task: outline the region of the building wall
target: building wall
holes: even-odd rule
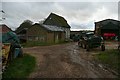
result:
[[[66,38],[69,39],[70,39],[70,28],[66,28],[65,32],[66,30]]]
[[[101,32],[100,25],[101,27],[100,23],[95,23],[95,34],[97,35],[101,35]]]
[[[35,25],[33,26],[29,29],[27,31],[27,41],[37,41],[49,43],[57,43],[65,40],[65,33],[63,32],[59,32],[49,31],[44,28],[39,26],[40,25]]]
[[[47,40],[46,41],[47,37],[47,31],[41,27],[37,25],[32,26],[30,29],[27,30],[27,40],[30,41],[35,41],[46,42]]]
[[[61,41],[65,41],[65,32],[62,32],[61,35]]]
[[[60,42],[65,41],[65,33],[63,32],[55,32],[55,37],[54,35],[55,39],[55,43],[56,43]]]
[[[47,35],[47,43],[54,43],[54,33],[52,32],[48,32]]]
[[[63,28],[62,26],[62,28],[65,32],[65,36],[66,40],[69,40],[70,38],[70,28]]]
[[[47,34],[47,42],[50,43],[58,43],[64,41],[65,41],[65,33],[63,32],[50,32],[48,33]]]

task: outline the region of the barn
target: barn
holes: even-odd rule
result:
[[[51,13],[45,20],[43,23],[43,24],[50,25],[58,26],[59,27],[65,31],[65,36],[66,40],[69,40],[70,38],[70,28],[71,28],[66,19],[65,18],[54,13]]]
[[[61,42],[65,40],[65,34],[64,30],[63,30],[59,27],[55,26],[47,25],[36,23],[33,25],[32,26],[32,27],[27,30],[27,41],[36,41],[48,43],[57,43]]]
[[[120,35],[120,21],[112,19],[105,19],[107,20],[98,21],[100,22],[95,22],[95,33],[96,35],[100,35],[106,40],[113,40],[119,37]]]

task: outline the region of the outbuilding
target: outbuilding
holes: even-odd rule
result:
[[[0,33],[6,33],[10,31],[12,31],[11,28],[8,27],[8,26],[4,24],[0,24]]]
[[[107,20],[98,21],[100,22],[95,22],[95,33],[96,35],[100,35],[106,40],[114,40],[115,38],[120,36],[120,21],[111,19],[105,19]]]
[[[61,42],[65,40],[65,34],[64,30],[63,30],[59,27],[55,26],[47,25],[36,23],[33,25],[32,26],[32,27],[27,30],[27,41],[36,41],[48,43],[57,43]]]
[[[70,38],[70,28],[71,28],[66,19],[65,18],[54,13],[51,13],[45,20],[43,23],[43,24],[48,25],[52,25],[57,26],[64,30],[65,32],[65,36],[66,40],[69,40]]]

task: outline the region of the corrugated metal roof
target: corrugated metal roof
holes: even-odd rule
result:
[[[120,21],[118,20],[110,19],[106,19],[101,21],[99,21],[95,23],[100,23],[104,25],[108,24],[110,22],[116,25],[119,25],[120,23]]]
[[[41,25],[48,30],[53,31],[65,31],[60,27],[50,25]]]

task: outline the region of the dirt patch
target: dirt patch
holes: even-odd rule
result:
[[[28,77],[33,78],[112,78],[116,77],[116,76],[109,72],[105,71],[100,68],[96,67],[95,65],[90,62],[92,56],[89,54],[92,52],[85,52],[87,51],[83,49],[78,47],[77,43],[70,43],[66,44],[57,45],[49,46],[43,46],[39,47],[25,48],[23,50],[24,52],[32,55],[36,57],[37,61],[37,65],[35,71]]]

